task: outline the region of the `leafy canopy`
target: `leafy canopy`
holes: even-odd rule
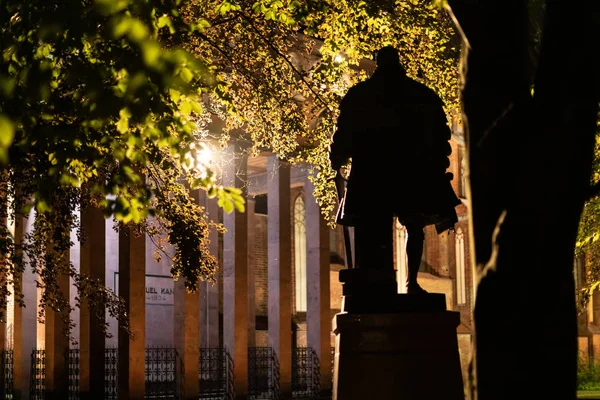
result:
[[[74,229],[85,238],[74,208],[98,207],[121,224],[134,225],[138,233],[163,234],[174,249],[172,276],[185,278],[187,287],[193,289],[199,279],[212,279],[217,262],[207,249],[209,228],[223,229],[209,219],[190,196],[188,188],[207,190],[227,212],[244,209],[239,190],[218,186],[218,172],[193,160],[201,141],[214,138],[223,146],[233,138],[247,142],[251,155],[267,149],[293,164],[308,166],[322,212],[330,218],[336,203],[328,152],[341,98],[350,86],[366,78],[373,68],[372,55],[385,44],[398,47],[409,75],[433,88],[444,101],[450,121],[456,119],[458,102],[458,41],[448,17],[429,0],[400,0],[377,3],[353,0],[265,0],[261,1],[197,0],[158,1],[130,0],[68,0],[61,2],[7,0],[0,7],[2,61],[0,65],[0,155],[4,201],[12,212],[1,216],[14,220],[34,208],[37,214],[33,230],[23,243],[15,243],[5,228],[1,233],[3,279],[10,280],[28,264],[40,275],[48,304],[56,309],[68,308],[68,299],[62,298],[56,281],[59,273],[72,274],[82,295],[110,305],[117,315],[122,304],[108,292],[98,295],[90,278],[77,273],[65,260],[71,244],[69,234]]]
[[[73,210],[92,207],[101,209],[107,217],[113,215],[119,224],[137,225],[136,230],[152,232],[149,215],[162,227],[174,249],[172,275],[185,278],[188,289],[194,289],[199,279],[211,279],[217,263],[208,250],[208,230],[218,225],[209,221],[202,208],[193,201],[187,188],[209,190],[230,212],[233,207],[244,210],[239,190],[218,186],[212,173],[189,157],[200,138],[192,115],[202,112],[204,95],[217,90],[218,81],[207,62],[184,50],[180,44],[190,36],[207,28],[206,20],[186,21],[180,11],[186,2],[127,0],[7,1],[0,4],[0,48],[2,52],[0,67],[0,160],[2,164],[2,218],[17,222],[34,208],[36,213],[35,224],[23,242],[15,242],[4,223],[0,229],[2,294],[8,294],[7,283],[14,283],[17,300],[21,300],[19,274],[28,265],[38,274],[44,293],[41,308],[68,309],[69,301],[58,291],[57,276],[69,273],[78,284],[80,296],[102,298],[117,312],[122,304],[108,291],[103,297],[92,293],[100,287],[89,283],[90,278],[77,273],[68,261],[71,230],[77,230],[82,241],[85,235]]]
[[[446,13],[429,0],[372,2],[352,0],[193,0],[184,12],[189,21],[201,19],[208,21],[209,27],[193,36],[187,47],[202,59],[210,60],[225,96],[212,98],[213,107],[225,123],[222,133],[225,141],[235,135],[249,139],[251,153],[267,150],[294,164],[307,166],[315,186],[315,195],[325,216],[330,220],[336,205],[336,194],[328,161],[328,151],[331,137],[335,130],[339,102],[350,86],[367,77],[374,67],[373,54],[384,45],[394,45],[400,50],[403,63],[409,75],[434,89],[444,101],[449,120],[458,122],[458,72],[459,40]]]

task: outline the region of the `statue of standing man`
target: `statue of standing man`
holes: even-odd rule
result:
[[[448,158],[452,151],[449,142],[451,135],[441,101],[432,90],[408,77],[400,62],[398,51],[389,45],[380,49],[377,54],[377,67],[371,78],[350,88],[340,105],[340,113],[330,149],[330,160],[332,168],[337,171],[351,160],[351,167],[344,197],[340,201],[336,222],[343,225],[354,226],[356,268],[393,269],[393,220],[395,216],[407,230],[408,277],[406,282],[407,294],[428,293],[416,282],[422,256],[425,226],[435,225],[438,234],[453,228],[458,219],[455,208],[460,203],[451,186],[452,174],[446,171],[450,164]]]

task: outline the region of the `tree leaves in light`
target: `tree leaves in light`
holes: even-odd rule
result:
[[[191,290],[199,279],[211,279],[217,264],[203,259],[214,260],[205,242],[209,226],[215,227],[199,207],[177,207],[169,202],[190,203],[189,191],[175,186],[187,173],[181,164],[190,151],[191,144],[200,139],[195,128],[195,122],[205,95],[216,92],[218,81],[209,67],[210,62],[184,50],[181,45],[193,33],[207,28],[206,20],[187,21],[179,11],[187,2],[149,2],[137,0],[70,0],[58,2],[37,0],[27,1],[6,0],[0,3],[0,50],[0,171],[2,175],[0,199],[7,218],[21,218],[34,208],[37,216],[33,233],[20,244],[14,242],[5,224],[0,227],[0,276],[11,276],[29,266],[40,277],[39,284],[45,293],[40,308],[69,309],[69,302],[58,292],[57,271],[69,273],[75,282],[87,282],[75,269],[59,267],[51,263],[69,263],[59,251],[67,251],[71,244],[70,231],[84,235],[79,219],[73,215],[74,210],[98,206],[107,217],[114,217],[120,225],[135,225],[150,234],[147,218],[152,216],[162,221],[162,236],[168,236],[180,256],[173,260],[173,270],[184,277]],[[85,287],[81,287],[80,295],[114,302],[96,306],[120,311],[119,300],[109,295],[94,296]],[[153,202],[166,188],[180,188],[179,197],[163,197],[161,202]],[[211,190],[216,180],[198,176],[204,190]],[[185,227],[177,221],[193,221],[196,227]]]
[[[0,114],[0,163],[8,163],[8,149],[12,142],[15,134],[15,127],[13,123],[6,115]]]

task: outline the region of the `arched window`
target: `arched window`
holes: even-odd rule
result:
[[[460,178],[459,185],[459,197],[466,198],[467,188],[467,175],[466,177],[467,169],[467,162],[466,158],[465,149],[459,146],[459,180]]]
[[[307,294],[306,271],[306,218],[305,203],[301,194],[294,200],[294,261],[295,283],[295,299],[296,311],[307,311]]]
[[[455,249],[456,271],[456,294],[457,304],[461,305],[466,303],[466,269],[465,256],[465,243],[464,234],[461,228],[458,227],[455,234]]]
[[[406,293],[406,281],[408,274],[408,267],[406,251],[407,235],[407,231],[405,227],[396,220],[395,233],[395,247],[396,251],[395,258],[395,264],[397,271],[398,293]]]

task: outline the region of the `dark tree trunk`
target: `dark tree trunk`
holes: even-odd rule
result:
[[[572,268],[578,224],[589,183],[598,111],[598,14],[598,0],[586,0],[575,3],[567,0],[547,1],[541,52],[536,71],[528,62],[528,15],[525,1],[509,0],[450,0],[451,11],[466,38],[462,63],[463,73],[462,102],[469,161],[471,242],[479,277],[474,315],[473,354],[470,375],[470,398],[482,400],[499,399],[576,398],[577,342],[575,295]],[[533,97],[531,78],[536,75]]]

